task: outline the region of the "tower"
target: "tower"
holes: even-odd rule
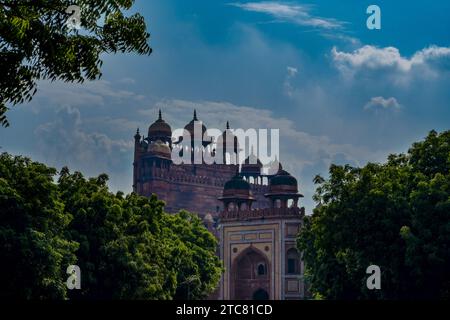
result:
[[[157,178],[162,176],[164,171],[169,170],[172,162],[171,158],[172,132],[171,128],[162,118],[161,110],[159,110],[159,118],[149,126],[147,138],[141,137],[138,129],[134,138],[135,142],[134,146],[133,179],[133,191],[141,195],[150,196],[156,189],[160,188],[164,189],[167,185],[166,181]],[[165,195],[161,194],[159,196],[164,199]]]
[[[225,271],[221,281],[220,295],[222,299],[301,299],[305,297],[305,291],[303,279],[303,265],[299,254],[296,248],[296,237],[301,226],[305,208],[298,208],[298,198],[302,196],[298,192],[297,180],[288,173],[280,168],[279,173],[269,179],[269,191],[266,195],[271,201],[272,205],[268,208],[260,209],[252,209],[251,204],[254,200],[251,192],[249,183],[238,176],[234,177],[226,183],[222,195],[219,199],[223,202],[224,208],[219,218],[220,255],[225,267]],[[246,209],[241,206],[246,203],[251,203]],[[287,206],[288,201],[292,199],[292,206]]]
[[[304,284],[302,278],[303,266],[295,244],[295,240],[302,223],[304,208],[298,207],[298,199],[303,196],[298,192],[298,181],[279,165],[277,159],[273,164],[273,170],[267,175],[262,173],[263,166],[252,149],[250,155],[242,162],[236,156],[236,161],[229,161],[224,157],[222,163],[207,164],[202,157],[200,163],[188,164],[176,164],[172,156],[173,152],[191,152],[191,161],[197,155],[213,145],[214,140],[206,135],[207,129],[205,124],[199,120],[195,110],[192,120],[186,125],[182,136],[172,138],[172,128],[163,118],[160,109],[157,120],[148,127],[148,137],[142,136],[138,129],[134,137],[133,190],[144,197],[155,194],[166,203],[165,211],[175,213],[182,209],[198,214],[209,231],[219,239],[218,253],[223,261],[225,268],[219,290],[209,298],[236,299],[302,299],[305,295]],[[240,147],[227,122],[226,129],[216,140],[216,151],[234,152],[239,155]],[[195,136],[195,131],[203,136]]]

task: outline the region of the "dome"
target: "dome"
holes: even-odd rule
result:
[[[157,140],[157,141],[150,143],[148,147],[148,150],[151,155],[160,157],[168,159],[171,159],[171,150],[169,146],[162,141],[161,140]]]
[[[282,169],[280,164],[280,168],[275,176],[271,177],[269,181],[269,193],[273,194],[276,193],[284,193],[289,194],[298,192],[298,183],[296,178],[291,175],[286,171]]]
[[[172,131],[170,125],[165,122],[162,118],[161,113],[161,109],[159,112],[159,117],[154,123],[150,125],[148,132],[148,137],[149,139],[162,137],[167,138],[171,138],[172,134]]]
[[[194,137],[194,128],[197,121],[201,126],[202,128],[202,140],[204,135],[207,130],[206,126],[204,125],[202,121],[199,121],[196,114],[196,110],[194,110],[194,116],[192,120],[183,128],[190,133],[191,137]]]
[[[236,189],[239,190],[250,190],[250,186],[248,182],[243,179],[242,176],[238,175],[237,175],[230,180],[226,182],[224,186],[224,190]]]
[[[237,173],[233,178],[225,183],[223,191],[223,196],[221,199],[229,198],[240,199],[246,199],[253,200],[252,193],[250,189],[250,184],[246,181]]]
[[[281,171],[277,173],[277,175],[270,179],[270,185],[277,186],[283,185],[290,186],[296,186],[297,188],[297,182],[296,178],[291,175],[286,171],[285,170],[281,170]]]

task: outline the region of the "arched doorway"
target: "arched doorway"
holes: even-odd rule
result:
[[[269,300],[269,295],[267,291],[263,289],[257,289],[253,294],[252,300]]]
[[[231,275],[232,282],[232,299],[243,300],[250,300],[255,298],[255,293],[258,300],[262,300],[265,296],[263,290],[269,300],[270,284],[270,266],[265,255],[255,248],[248,248],[237,257],[233,264]]]

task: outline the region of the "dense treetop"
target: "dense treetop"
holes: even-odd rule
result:
[[[216,254],[217,242],[214,236],[207,231],[198,217],[187,212],[171,215],[164,212],[164,204],[155,197],[147,198],[132,194],[126,196],[121,192],[114,194],[108,191],[106,174],[86,180],[80,172],[70,173],[66,167],[61,170],[58,180],[54,181],[56,170],[22,157],[14,157],[5,153],[0,156],[0,255],[2,259],[0,266],[0,297],[35,299],[203,299],[216,288],[221,274],[221,264]],[[72,264],[78,265],[81,270],[81,290],[66,290],[66,267]]]
[[[439,134],[433,131],[423,141],[414,143],[407,154],[391,155],[385,164],[368,164],[362,168],[331,165],[329,179],[316,177],[317,189],[315,200],[319,203],[313,215],[306,218],[304,227],[298,239],[298,246],[304,253],[307,278],[310,282],[312,291],[316,297],[332,299],[355,299],[378,298],[386,299],[409,298],[450,298],[450,130]],[[373,264],[381,267],[381,290],[368,290],[366,284],[366,268]]]

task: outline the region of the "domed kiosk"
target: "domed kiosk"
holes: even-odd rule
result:
[[[250,189],[250,184],[242,178],[242,176],[237,172],[235,176],[230,180],[225,183],[222,196],[217,199],[223,202],[225,211],[233,211],[246,210],[251,209],[252,204],[255,200]]]
[[[288,208],[291,201],[293,207],[298,207],[298,199],[304,196],[298,192],[298,183],[296,178],[283,169],[281,163],[279,165],[279,169],[276,175],[272,176],[269,180],[269,192],[264,195],[271,200],[271,208]]]

